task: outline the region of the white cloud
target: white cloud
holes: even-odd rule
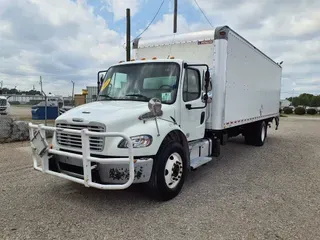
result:
[[[76,2],[65,0],[46,1],[34,0],[23,1],[15,0],[9,1],[1,2],[0,19],[0,39],[1,43],[0,54],[0,79],[4,81],[4,87],[14,87],[16,84],[18,89],[31,89],[33,84],[39,89],[39,75],[43,76],[45,90],[53,92],[57,94],[70,94],[71,85],[70,80],[75,80],[76,84],[76,90],[79,91],[87,85],[94,85],[96,81],[96,73],[98,69],[106,69],[111,63],[118,62],[120,57],[125,54],[123,49],[120,43],[123,37],[113,30],[108,29],[107,23],[100,17],[93,14],[93,9],[87,5],[84,0]]]
[[[303,78],[305,85],[299,89],[300,82],[297,82],[297,89],[304,91],[309,91],[315,93],[320,94],[320,88],[315,86],[319,81],[308,84],[309,80],[315,78],[320,79],[320,72],[319,68],[320,62],[320,56],[316,53],[320,52],[320,2],[313,0],[304,0],[298,1],[286,0],[282,1],[268,0],[257,1],[243,0],[236,1],[232,0],[196,0],[201,8],[214,26],[224,25],[228,25],[251,42],[276,61],[284,61],[283,68],[283,76],[292,79],[299,79]],[[201,22],[189,24],[189,29],[200,29],[207,28],[209,25],[204,17],[203,17],[194,0],[188,0],[197,12],[194,12],[201,18]],[[286,91],[292,87],[284,83],[282,91]]]
[[[131,16],[134,16],[138,11],[143,1],[144,0],[102,0],[103,3],[107,4],[107,8],[106,6],[107,11],[113,13],[114,15],[114,21],[117,21],[122,19],[126,17],[126,8],[130,8],[130,12]],[[105,9],[105,7],[104,6],[101,10]]]
[[[142,36],[144,37],[157,36],[172,34],[173,32],[173,14],[164,14],[160,20],[152,24]],[[181,15],[178,15],[177,20],[178,25],[177,26],[179,33],[186,32],[190,31],[190,27],[185,17]],[[142,32],[145,28],[138,30],[139,33]]]
[[[39,86],[39,75],[43,75],[45,88],[56,93],[69,93],[71,88],[70,80],[76,80],[76,91],[87,85],[95,85],[96,70],[107,68],[111,64],[125,58],[125,51],[122,45],[125,41],[125,36],[109,28],[108,23],[101,17],[93,13],[98,10],[87,4],[87,0],[57,0],[53,1],[33,0],[0,0],[0,80],[4,80],[4,86],[11,87],[17,85],[19,89],[31,89],[32,85]],[[295,89],[319,94],[320,66],[320,1],[310,0],[293,1],[289,0],[278,1],[274,0],[251,1],[247,0],[196,0],[199,4],[214,26],[228,25],[263,51],[277,61],[283,61],[283,92],[292,91],[292,81],[296,81]],[[189,0],[179,6],[178,25],[178,32],[196,31],[211,28],[193,1]],[[136,16],[142,6],[148,0],[100,0],[105,6],[104,11],[113,12],[114,21],[125,20],[125,8],[131,8],[131,16]],[[158,18],[142,36],[158,36],[172,33],[173,22],[172,9]],[[153,15],[146,20],[140,23],[141,17],[136,22],[140,28],[137,34],[144,29]],[[185,14],[182,9],[187,9],[186,4],[193,8],[192,16]],[[136,32],[132,31],[132,35],[136,37]],[[172,7],[173,1],[167,4]]]

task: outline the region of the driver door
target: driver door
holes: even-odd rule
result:
[[[204,138],[205,125],[206,113],[206,108],[192,109],[194,107],[202,107],[205,105],[202,100],[202,86],[201,75],[199,69],[193,68],[186,68],[183,83],[182,99],[181,104],[181,121],[180,125],[182,129],[185,133],[188,141]],[[191,110],[186,107],[190,107],[191,104]]]

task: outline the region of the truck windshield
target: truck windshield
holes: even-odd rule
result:
[[[180,66],[176,63],[138,63],[136,64],[127,64],[111,67],[104,78],[99,95],[98,100],[113,100],[148,101],[153,97],[160,99],[163,104],[171,104],[175,102],[177,93],[178,83],[180,72]]]

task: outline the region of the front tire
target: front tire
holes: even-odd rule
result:
[[[152,195],[157,199],[163,201],[167,201],[177,196],[180,192],[183,186],[185,178],[187,171],[187,167],[186,154],[182,146],[179,142],[171,141],[167,143],[161,148],[155,158],[151,177],[148,183],[148,187]]]

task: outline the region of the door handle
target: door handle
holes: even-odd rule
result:
[[[187,104],[185,105],[188,110],[189,110],[193,107],[192,106],[191,104]]]
[[[205,112],[202,112],[201,114],[200,121],[200,125],[202,125],[205,119]]]

